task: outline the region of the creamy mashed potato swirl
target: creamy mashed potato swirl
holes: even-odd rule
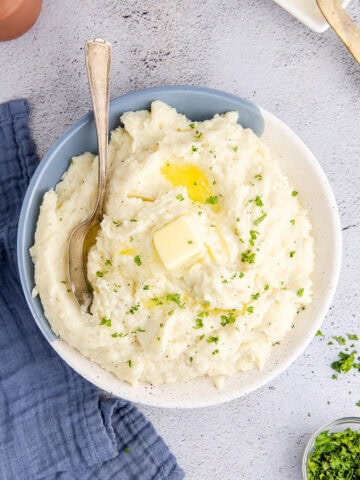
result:
[[[162,102],[154,101],[150,111],[127,112],[121,118],[123,125],[112,132],[109,150],[109,166],[106,208],[100,232],[88,258],[88,277],[95,293],[90,315],[80,310],[66,284],[66,246],[71,230],[89,215],[95,200],[97,181],[97,159],[89,152],[74,158],[59,184],[44,195],[31,254],[35,265],[35,294],[39,293],[45,313],[55,333],[86,356],[121,379],[135,385],[137,381],[161,384],[208,376],[220,387],[225,377],[240,371],[263,367],[272,350],[293,326],[298,312],[311,302],[314,249],[309,219],[295,192],[266,147],[251,130],[242,128],[237,122],[237,112],[231,112],[203,122],[192,122]],[[189,226],[189,239],[180,250],[166,251],[167,245],[155,245],[156,233],[170,225],[175,237],[188,234],[181,220]],[[163,263],[166,252],[177,266]]]

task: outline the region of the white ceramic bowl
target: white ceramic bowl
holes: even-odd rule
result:
[[[299,199],[309,212],[315,238],[316,264],[313,278],[315,298],[312,304],[297,316],[296,326],[273,352],[264,369],[260,371],[240,373],[229,378],[221,391],[217,390],[209,379],[202,378],[187,382],[158,386],[140,384],[135,388],[119,380],[96,364],[92,362],[54,335],[44,315],[39,298],[32,298],[31,291],[34,285],[33,265],[29,253],[29,248],[32,244],[40,205],[44,192],[57,184],[68,165],[69,158],[82,152],[96,150],[96,137],[93,117],[90,113],[78,121],[54,144],[42,160],[32,179],[25,197],[19,221],[18,238],[18,260],[21,282],[30,309],[37,324],[51,345],[68,364],[84,377],[99,387],[117,396],[141,403],[165,407],[199,407],[217,404],[237,398],[262,386],[284,371],[306,348],[320,327],[334,295],[339,273],[341,254],[341,238],[339,217],[334,197],[328,182],[320,166],[308,148],[285,124],[268,112],[238,97],[219,91],[197,87],[161,87],[128,94],[112,101],[110,108],[110,129],[119,124],[119,117],[124,111],[148,108],[152,100],[159,99],[173,106],[193,120],[202,120],[215,114],[237,109],[241,124],[254,130],[269,147],[293,186],[299,193]]]

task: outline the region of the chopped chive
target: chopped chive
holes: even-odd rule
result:
[[[264,214],[255,220],[253,222],[255,226],[257,226],[266,218],[267,214],[268,213],[264,213]]]
[[[218,196],[211,196],[207,198],[206,197],[205,204],[210,204],[214,205],[218,204]]]
[[[104,325],[108,327],[111,327],[112,322],[111,319],[104,316],[101,320],[100,325]]]
[[[217,344],[219,339],[219,337],[217,336],[210,336],[209,338],[208,336],[207,343],[213,343]]]

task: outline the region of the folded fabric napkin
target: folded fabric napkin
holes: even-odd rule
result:
[[[5,480],[30,480],[43,479],[80,480],[91,479],[176,480],[184,478],[184,474],[162,439],[135,406],[124,400],[102,396],[96,388],[67,366],[46,342],[36,325],[27,307],[18,278],[16,258],[16,236],[18,219],[22,200],[28,183],[37,163],[35,149],[28,130],[29,107],[26,100],[16,100],[0,105],[0,335],[0,479]]]

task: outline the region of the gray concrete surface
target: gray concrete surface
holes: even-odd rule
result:
[[[255,101],[281,118],[304,140],[316,156],[327,174],[337,199],[343,228],[343,264],[339,286],[331,309],[323,325],[326,338],[315,337],[308,349],[289,369],[270,384],[247,396],[223,405],[199,410],[169,410],[140,406],[175,453],[189,480],[301,480],[301,455],[309,435],[321,424],[342,416],[360,415],[356,402],[360,401],[360,374],[351,374],[332,381],[330,364],[336,357],[340,347],[326,345],[331,336],[352,332],[360,334],[359,309],[360,251],[360,68],[330,29],[324,34],[315,34],[297,21],[270,0],[200,0],[116,1],[68,0],[56,1],[45,0],[40,18],[33,29],[17,40],[0,43],[0,101],[21,97],[28,98],[32,106],[31,127],[40,157],[71,123],[91,109],[83,58],[83,44],[88,37],[103,36],[114,44],[112,97],[144,87],[175,84],[194,84],[221,89]],[[360,2],[354,0],[349,9],[355,19],[360,23]]]

